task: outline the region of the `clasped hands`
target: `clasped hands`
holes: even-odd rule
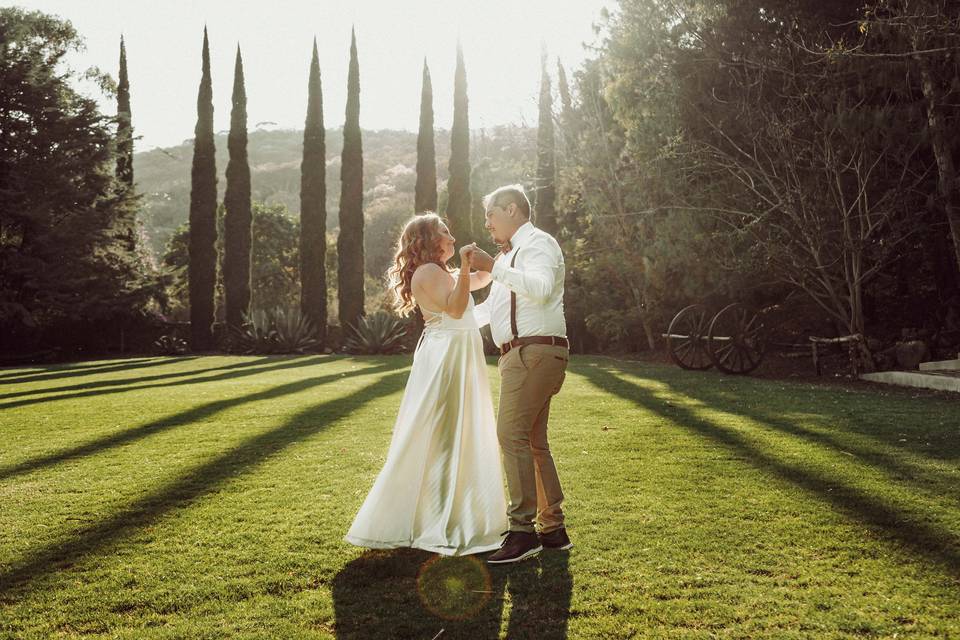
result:
[[[482,249],[477,247],[475,243],[471,243],[462,247],[459,251],[461,260],[461,269],[465,266],[469,266],[469,270],[488,272],[492,271],[495,259]]]

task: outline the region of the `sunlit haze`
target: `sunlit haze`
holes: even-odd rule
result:
[[[76,70],[96,66],[116,77],[121,32],[126,41],[137,151],[178,144],[193,136],[203,25],[207,25],[210,36],[216,130],[228,129],[234,58],[239,41],[244,61],[249,128],[302,128],[305,115],[307,79],[312,39],[317,37],[323,86],[325,123],[328,128],[343,126],[350,29],[355,24],[361,73],[361,124],[365,129],[416,129],[418,125],[421,67],[425,56],[430,67],[434,89],[435,126],[448,129],[452,123],[454,65],[457,37],[462,43],[467,71],[470,126],[474,129],[507,123],[535,125],[541,43],[546,45],[554,75],[558,56],[570,72],[590,53],[583,46],[597,41],[594,28],[606,0],[569,0],[405,2],[382,0],[357,0],[350,2],[275,0],[268,2],[228,0],[146,2],[139,0],[31,0],[14,3],[22,8],[39,10],[69,19],[86,41],[87,50],[68,59]],[[101,98],[104,112],[115,113],[115,103],[109,98]]]

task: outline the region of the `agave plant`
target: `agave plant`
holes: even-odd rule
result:
[[[273,314],[273,326],[275,333],[276,348],[278,353],[301,353],[308,349],[320,346],[320,342],[316,337],[316,331],[312,322],[298,309],[276,307]]]
[[[315,336],[315,330],[311,322],[303,315],[299,309],[276,307],[269,311],[258,309],[244,315],[244,325],[238,330],[234,330],[233,343],[236,349],[243,353],[267,354],[272,353],[301,353],[306,350],[321,345]]]
[[[385,311],[381,310],[362,317],[357,326],[351,325],[352,334],[346,339],[345,348],[350,353],[370,355],[396,353],[402,350],[402,341],[406,332],[405,323],[399,318]]]
[[[171,334],[167,334],[162,336],[153,343],[154,352],[160,355],[180,355],[186,353],[189,347],[185,340]]]
[[[253,353],[262,354],[274,353],[276,344],[275,335],[270,316],[264,309],[255,309],[251,313],[243,315],[244,322],[241,327],[233,329],[231,333],[231,349],[242,353],[249,354]]]

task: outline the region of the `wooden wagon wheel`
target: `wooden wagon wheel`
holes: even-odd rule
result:
[[[711,321],[708,332],[707,349],[712,362],[718,369],[731,374],[746,374],[756,369],[762,362],[765,348],[764,324],[759,315],[740,303],[733,303],[722,309]]]
[[[690,370],[706,370],[713,366],[707,347],[708,316],[706,306],[699,304],[693,304],[679,311],[669,325],[667,335],[670,356],[680,367]]]

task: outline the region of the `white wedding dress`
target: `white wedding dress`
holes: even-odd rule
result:
[[[353,545],[372,548],[413,547],[445,555],[465,555],[498,549],[508,525],[496,425],[485,360],[472,297],[461,319],[424,311],[425,328],[415,354],[384,465],[344,539]]]

